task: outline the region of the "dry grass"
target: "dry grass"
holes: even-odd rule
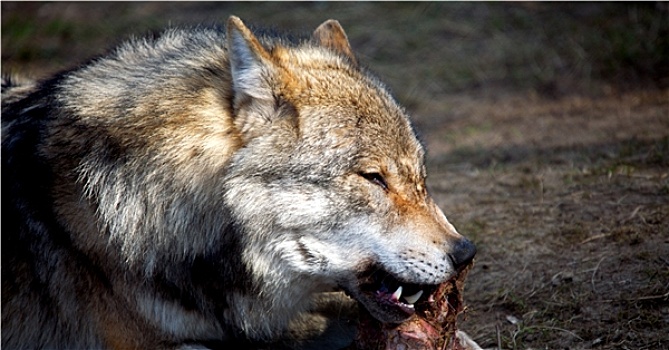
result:
[[[251,22],[272,24],[278,27],[309,30],[328,18],[340,19],[362,59],[386,80],[411,113],[429,148],[430,186],[436,199],[462,233],[474,239],[480,249],[475,268],[471,271],[465,296],[469,309],[463,328],[485,347],[505,349],[659,349],[669,347],[669,80],[669,6],[665,3],[621,4],[584,3],[570,4],[524,3],[215,3],[2,3],[2,71],[27,71],[40,77],[102,52],[125,36],[158,29],[169,23],[220,22],[233,13]]]

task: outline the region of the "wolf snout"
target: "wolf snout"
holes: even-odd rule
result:
[[[471,263],[473,259],[476,254],[476,246],[469,240],[465,238],[462,238],[455,242],[453,247],[452,252],[448,254],[453,263],[454,269],[459,271]]]

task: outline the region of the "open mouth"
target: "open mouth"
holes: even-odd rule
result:
[[[426,285],[402,282],[395,278],[387,272],[381,269],[375,269],[371,272],[365,273],[359,277],[359,283],[357,292],[349,292],[356,299],[378,320],[385,323],[399,323],[405,321],[423,307],[427,307],[429,301],[433,301],[433,295],[439,286],[435,285]]]
[[[389,323],[387,317],[399,317],[397,311],[393,314],[386,309],[384,313],[379,313],[377,308],[379,304],[375,304],[376,300],[365,300],[373,304],[365,304],[359,300],[369,312],[361,315],[355,343],[357,349],[449,349],[453,350],[471,348],[462,344],[458,334],[457,325],[458,315],[464,311],[463,296],[464,280],[471,266],[459,270],[457,274],[450,279],[436,286],[401,284],[398,301],[391,293],[390,297],[385,294],[384,302],[389,298],[395,302],[405,304],[404,289],[421,287],[423,291],[413,305],[414,315],[403,321]],[[384,285],[396,282],[392,279],[387,279],[382,272],[368,275],[370,284],[363,284],[367,289],[377,281]],[[362,293],[364,299],[370,292]],[[403,309],[403,306],[395,306],[395,309]],[[408,299],[416,298],[409,294]]]

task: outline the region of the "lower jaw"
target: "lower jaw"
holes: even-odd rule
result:
[[[365,296],[362,298],[355,298],[374,318],[383,323],[394,324],[398,324],[403,322],[415,315],[415,310],[413,307],[392,303],[388,303],[376,300],[373,296]]]

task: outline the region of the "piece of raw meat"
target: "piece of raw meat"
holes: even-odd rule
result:
[[[467,335],[457,333],[457,316],[464,311],[463,297],[464,279],[471,268],[471,264],[454,278],[439,285],[435,292],[424,301],[415,305],[416,313],[408,320],[400,324],[383,324],[364,311],[362,313],[357,336],[352,349],[379,350],[465,350],[479,348],[471,345],[463,345],[459,338],[463,337],[468,339]]]

